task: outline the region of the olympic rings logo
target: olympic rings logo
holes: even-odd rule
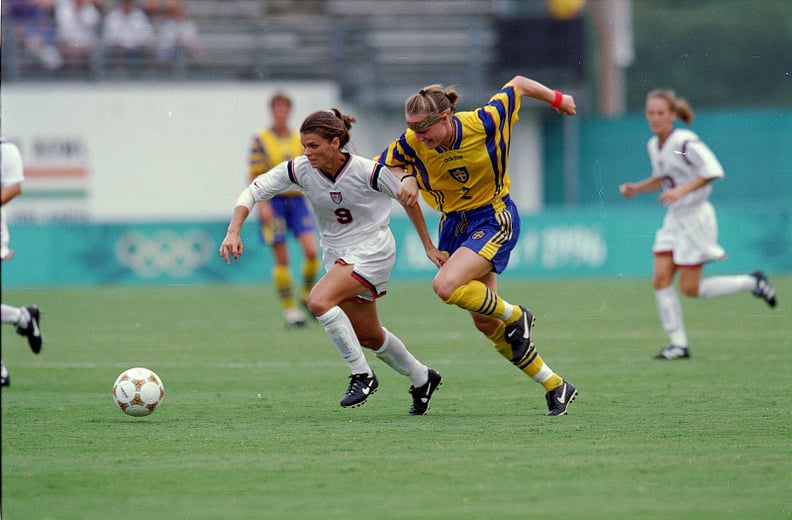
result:
[[[205,232],[198,230],[191,230],[181,235],[172,231],[158,231],[147,237],[143,232],[133,231],[127,232],[120,236],[115,245],[115,256],[119,263],[133,271],[142,278],[152,279],[164,274],[179,278],[190,276],[197,269],[208,263],[213,258],[214,250],[214,245],[210,236]]]

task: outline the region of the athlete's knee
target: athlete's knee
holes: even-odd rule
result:
[[[655,290],[660,290],[665,288],[669,286],[673,283],[673,276],[669,277],[666,273],[655,273],[652,279],[652,283]]]
[[[694,298],[698,297],[699,293],[700,282],[697,280],[694,282],[685,282],[683,279],[680,283],[680,289],[681,293],[687,297]]]
[[[433,281],[433,289],[437,296],[445,302],[450,298],[458,286],[439,272],[435,277]]]
[[[322,316],[332,308],[336,305],[333,302],[323,298],[319,295],[314,293],[316,291],[311,291],[308,296],[307,302],[306,303],[309,309],[313,314],[315,316]]]
[[[381,327],[375,327],[370,330],[360,330],[357,334],[358,340],[361,346],[373,350],[379,350],[383,345],[385,341],[385,336]]]

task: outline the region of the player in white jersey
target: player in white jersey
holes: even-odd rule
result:
[[[13,257],[13,251],[9,249],[10,235],[6,220],[5,205],[22,192],[24,177],[21,155],[18,148],[15,144],[0,139],[0,187],[2,203],[0,207],[0,259],[5,262]],[[16,327],[16,332],[27,338],[29,346],[34,353],[38,354],[41,348],[43,337],[39,324],[40,316],[39,308],[35,305],[29,305],[17,307],[0,303],[2,322],[11,324]],[[10,385],[10,377],[4,364],[0,360],[0,386],[6,386]]]
[[[636,194],[663,190],[658,200],[668,208],[662,226],[656,233],[653,249],[654,259],[653,285],[661,323],[671,342],[657,355],[656,359],[678,359],[691,357],[679,299],[673,284],[675,274],[680,271],[679,288],[685,296],[707,298],[733,294],[742,291],[750,291],[773,307],[777,304],[775,290],[761,270],[745,275],[702,277],[704,264],[725,258],[725,252],[718,243],[718,231],[715,211],[708,199],[712,189],[711,182],[724,176],[723,168],[713,152],[690,130],[673,127],[678,116],[688,125],[692,124],[693,113],[687,102],[668,90],[653,90],[646,97],[646,119],[654,135],[647,144],[652,170],[651,176],[639,182],[621,184],[620,191],[626,199]]]
[[[256,178],[239,197],[225,238],[220,247],[220,255],[229,264],[244,252],[240,231],[254,204],[289,190],[301,190],[314,207],[326,273],[316,284],[309,295],[308,305],[351,369],[350,383],[340,403],[344,407],[358,406],[377,390],[378,381],[363,352],[362,346],[372,350],[376,356],[396,371],[411,380],[412,404],[409,411],[410,415],[423,415],[428,411],[429,401],[442,379],[440,374],[417,360],[397,336],[380,325],[375,300],[383,295],[395,261],[395,241],[389,227],[392,199],[400,199],[400,180],[383,165],[345,151],[353,118],[334,110],[314,112],[306,118],[299,130],[305,155],[280,164]],[[436,264],[445,258],[431,242],[419,205],[404,206],[423,243],[428,257]]]

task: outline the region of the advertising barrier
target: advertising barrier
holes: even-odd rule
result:
[[[95,224],[84,223],[20,224],[12,226],[12,246],[16,254],[11,261],[3,262],[2,283],[4,288],[74,286],[164,284],[169,285],[217,283],[269,284],[272,265],[272,252],[259,240],[255,220],[251,217],[243,228],[244,255],[229,267],[218,255],[219,244],[225,235],[227,222],[202,222]],[[536,215],[523,215],[521,237],[503,278],[650,277],[652,265],[651,249],[654,233],[662,221],[662,208],[654,210],[638,209],[548,210]],[[727,251],[728,259],[707,266],[707,273],[738,273],[762,269],[770,273],[792,272],[792,206],[781,208],[732,208],[719,210],[720,242]],[[397,260],[392,279],[432,279],[435,269],[426,258],[422,245],[405,215],[395,215],[391,223],[398,245]],[[295,271],[300,257],[298,246],[291,240]],[[426,213],[430,230],[436,230],[436,214]]]

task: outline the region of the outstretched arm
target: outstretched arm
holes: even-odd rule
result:
[[[557,112],[567,115],[574,115],[576,112],[576,107],[574,99],[571,95],[561,93],[560,91],[554,90],[537,81],[518,75],[513,78],[510,82],[521,96],[526,96],[550,104]]]
[[[228,227],[226,236],[221,244],[219,251],[220,256],[225,260],[227,264],[231,264],[231,257],[237,261],[243,253],[243,245],[240,234],[243,223],[249,214],[255,202],[249,188],[246,188],[240,196],[235,207]]]

